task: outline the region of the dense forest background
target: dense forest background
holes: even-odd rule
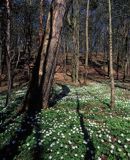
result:
[[[15,80],[17,73],[20,73],[20,69],[22,69],[22,73],[26,75],[26,79],[28,79],[30,75],[30,69],[33,65],[39,49],[40,43],[41,38],[45,31],[48,14],[50,5],[50,1],[39,1],[32,0],[28,1],[10,1],[10,14],[8,18],[7,13],[6,7],[4,1],[0,1],[0,47],[0,68],[1,82],[5,77],[7,72],[6,55],[6,39],[7,19],[10,18],[10,41],[9,43],[10,47],[10,51],[9,60],[11,72],[11,78]],[[74,54],[76,46],[73,42],[73,35],[76,34],[75,36],[79,44],[78,49],[76,54],[82,59],[85,59],[87,41],[86,43],[87,36],[89,40],[88,42],[89,50],[89,61],[94,56],[101,55],[103,59],[104,65],[102,64],[105,70],[108,70],[106,66],[107,66],[109,60],[108,56],[109,52],[109,19],[108,2],[102,0],[100,1],[96,1],[92,0],[89,5],[89,15],[88,36],[86,32],[87,28],[86,24],[87,18],[87,1],[79,1],[77,6],[75,2],[75,7],[79,7],[79,10],[74,8],[74,12],[78,12],[73,14],[72,7],[70,8],[66,19],[63,27],[59,50],[59,59],[65,60],[67,56],[71,58]],[[129,1],[112,1],[112,11],[113,49],[113,54],[114,68],[116,72],[116,79],[120,78],[124,81],[129,75],[129,34],[130,16]],[[119,71],[122,71],[122,76],[120,77]],[[74,26],[77,31],[74,34]],[[63,63],[59,62],[59,65],[63,65]],[[76,23],[76,28],[74,24],[72,23]]]

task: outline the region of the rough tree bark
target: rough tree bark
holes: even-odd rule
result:
[[[114,80],[113,65],[113,52],[112,37],[112,10],[111,12],[112,9],[111,4],[111,0],[108,0],[109,8],[109,54],[110,68],[110,73],[111,87],[111,105],[110,103],[112,109],[115,105],[115,89]]]
[[[46,29],[42,42],[36,61],[29,87],[25,98],[24,105],[22,109],[36,109],[39,107],[45,108],[48,107],[48,103],[53,80],[55,71],[58,53],[57,51],[59,42],[60,41],[60,37],[63,24],[63,20],[67,9],[68,8],[68,4],[70,5],[71,0],[54,0],[52,3],[52,4],[48,18]],[[40,69],[42,69],[40,74],[39,75]]]

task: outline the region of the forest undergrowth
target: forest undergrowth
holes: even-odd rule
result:
[[[85,86],[79,87],[68,85],[64,85],[64,90],[62,85],[54,85],[53,90],[53,94],[58,96],[64,91],[68,90],[67,94],[62,93],[63,97],[61,96],[55,100],[55,105],[49,109],[43,110],[34,114],[25,113],[21,115],[16,115],[17,107],[21,104],[27,89],[26,87],[19,89],[13,91],[11,105],[6,108],[4,107],[5,99],[6,95],[4,93],[0,95],[0,104],[1,108],[0,115],[0,159],[4,160],[8,159],[19,160],[33,160],[38,159],[51,160],[82,160],[86,159],[105,160],[130,160],[130,91],[124,89],[116,88],[116,105],[114,109],[110,109],[109,103],[110,101],[110,88],[108,84],[94,83],[94,82]]]

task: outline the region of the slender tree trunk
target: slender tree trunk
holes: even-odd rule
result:
[[[128,36],[126,36],[125,41],[125,53],[126,57],[125,55],[124,69],[123,81],[124,83],[127,75],[128,61]]]
[[[2,47],[0,45],[0,75],[2,75]]]
[[[130,78],[130,48],[128,46],[128,75]],[[129,41],[128,39],[128,43],[129,45]]]
[[[1,40],[0,49],[0,77],[2,74],[2,22],[0,22],[0,42]],[[1,84],[1,80],[0,82]],[[0,14],[0,16],[1,16],[1,15]]]
[[[6,0],[6,4],[7,14],[7,23],[6,38],[6,60],[7,68],[8,82],[8,91],[6,101],[6,106],[10,103],[11,89],[11,58],[10,55],[11,57],[10,52],[10,31],[11,27],[10,29],[11,25],[10,16],[11,16],[10,9],[10,1],[8,0]]]
[[[111,87],[111,107],[112,109],[115,105],[115,89],[114,80],[113,65],[113,53],[112,38],[112,14],[111,7],[112,9],[111,4],[111,0],[108,0],[109,4],[109,54],[110,68],[110,73]]]
[[[72,73],[73,71],[72,75],[72,79],[74,83],[78,83],[79,77],[79,2],[80,1],[76,0],[77,1],[73,0],[73,29],[74,27],[73,34],[73,51],[74,49],[73,54],[73,61],[72,59],[73,63],[73,68]]]
[[[88,0],[87,3],[87,8],[86,21],[86,49],[85,62],[85,67],[87,68],[88,67],[88,63],[89,49],[89,12],[90,0]]]
[[[85,61],[85,76],[84,74],[85,78],[85,84],[87,80],[88,70],[88,66],[89,52],[89,10],[90,4],[90,0],[87,0],[87,8],[86,21],[86,48]]]
[[[4,9],[1,13],[1,18],[2,16],[1,23],[1,74],[3,74],[6,67],[5,68],[6,64],[6,50],[7,52],[6,43],[6,39],[7,35],[6,37],[7,27],[7,17],[6,19],[7,15],[7,9],[4,7]],[[7,2],[3,1],[2,3],[3,7],[5,4]]]
[[[33,26],[32,21],[32,17],[30,8],[32,7],[32,0],[25,0],[26,4],[24,8],[24,32],[26,41],[25,44],[25,54],[29,55],[28,56],[27,62],[28,72],[28,78],[29,80],[31,75],[30,64],[31,53],[32,47],[32,30]],[[29,6],[29,9],[26,7]]]
[[[65,36],[63,36],[63,50],[64,54],[63,59],[63,66],[64,70],[63,68],[64,72],[64,79],[66,79],[67,70],[67,66],[66,61],[67,57],[66,44]]]
[[[119,64],[120,56],[120,52],[118,48],[118,50],[117,53],[118,51],[117,56],[117,80],[119,80]]]
[[[107,73],[109,78],[110,76],[110,63],[109,52],[107,52],[107,60],[108,66],[107,64],[108,68],[107,72],[108,71]]]
[[[40,10],[39,23],[39,41],[41,45],[43,34],[43,0],[40,0]]]
[[[123,78],[123,82],[125,82],[127,75],[128,62],[128,60],[126,60],[124,67],[124,73]]]

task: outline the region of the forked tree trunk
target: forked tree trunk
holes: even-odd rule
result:
[[[111,87],[111,105],[110,103],[112,109],[115,105],[115,89],[114,80],[113,65],[113,53],[112,38],[112,17],[111,13],[112,15],[111,8],[112,8],[111,5],[111,0],[108,0],[109,6],[109,54],[110,68],[110,73]]]
[[[53,80],[54,78],[54,74],[57,60],[58,52],[57,52],[60,39],[61,32],[63,24],[63,20],[66,12],[67,7],[70,1],[71,0],[54,0],[52,4],[52,6],[50,10],[50,15],[49,13],[46,29],[46,31],[43,38],[43,42],[39,50],[38,56],[36,60],[35,66],[33,70],[32,78],[30,82],[29,89],[28,89],[24,103],[24,105],[23,109],[31,109],[40,107],[44,108],[48,107],[48,103]],[[40,70],[42,72],[39,74]]]

